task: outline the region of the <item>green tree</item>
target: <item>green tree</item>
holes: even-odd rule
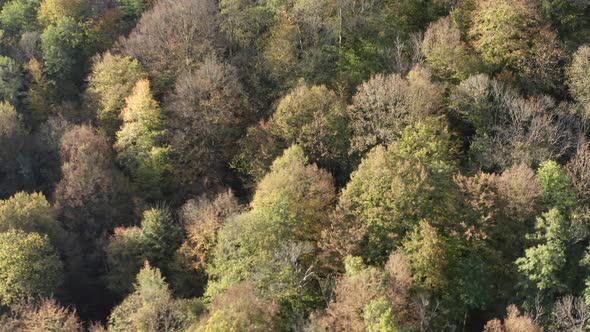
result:
[[[185,330],[190,322],[188,313],[184,309],[182,303],[172,297],[172,294],[160,272],[157,268],[153,268],[146,262],[145,266],[139,272],[134,286],[135,290],[120,304],[113,309],[108,319],[109,331],[144,331],[148,332],[167,331],[180,331]]]
[[[180,228],[172,218],[170,211],[166,208],[152,208],[144,212],[141,226],[145,248],[145,252],[146,258],[156,266],[163,268],[171,259],[174,253],[181,244],[183,235]]]
[[[442,78],[457,81],[461,81],[465,79],[470,75],[475,73],[479,67],[478,60],[468,46],[462,39],[461,32],[454,22],[449,17],[444,17],[435,22],[430,24],[424,35],[422,43],[422,50],[427,62],[432,68],[434,73]]]
[[[538,181],[542,189],[547,206],[558,208],[563,213],[567,213],[573,210],[577,205],[577,196],[570,177],[562,167],[554,161],[546,161],[540,165],[540,167],[537,172]]]
[[[436,122],[420,122],[403,130],[399,142],[394,142],[388,149],[378,146],[367,154],[342,192],[338,204],[338,214],[342,215],[343,220],[336,221],[335,229],[350,227],[359,224],[367,227],[362,246],[362,256],[373,264],[384,260],[394,248],[400,244],[407,232],[412,230],[419,220],[436,215],[440,218],[452,218],[454,202],[451,175],[454,168],[452,162],[453,148],[447,128]]]
[[[10,103],[14,105],[17,101],[18,94],[23,84],[20,69],[16,62],[12,58],[4,56],[0,56],[0,100]]]
[[[590,115],[590,57],[590,46],[586,45],[582,46],[575,52],[571,63],[567,69],[567,84],[572,95],[579,104],[583,113],[586,118]]]
[[[110,237],[107,245],[105,249],[107,258],[108,269],[107,280],[107,287],[117,295],[122,295],[126,294],[132,290],[134,281],[138,272],[139,272],[145,261],[145,243],[142,230],[138,227],[131,227],[129,228],[119,227],[114,229],[114,234]]]
[[[262,289],[265,297],[285,305],[285,315],[301,312],[304,299],[312,289],[301,285],[306,268],[313,269],[313,256],[317,249],[316,244],[327,225],[330,207],[335,197],[331,175],[313,165],[308,165],[302,149],[297,146],[293,146],[274,162],[269,173],[259,183],[250,206],[251,210],[228,220],[219,232],[217,245],[214,252],[213,262],[207,272],[212,276],[206,294],[211,297],[222,293],[241,281],[250,280],[255,282],[256,286]]]
[[[83,35],[80,25],[71,17],[63,17],[58,21],[45,29],[41,36],[41,45],[44,63],[43,68],[46,74],[62,84],[76,85],[77,80],[81,78],[82,67],[83,61],[82,57]],[[74,87],[67,86],[71,89]]]
[[[0,232],[5,232],[11,229],[18,229],[27,232],[34,232],[48,236],[52,242],[54,246],[58,247],[64,239],[63,229],[55,218],[53,210],[45,197],[42,193],[35,193],[29,194],[24,192],[20,192],[6,200],[0,201]]]
[[[531,0],[508,1],[504,0],[477,0],[475,4],[475,9],[472,14],[469,35],[472,40],[474,47],[481,55],[485,61],[491,65],[501,67],[508,65],[514,65],[524,58],[528,47],[527,43],[531,40],[536,28],[540,23],[541,18],[536,3]]]
[[[561,290],[564,286],[563,281],[559,276],[566,263],[566,246],[568,238],[568,227],[567,220],[557,208],[554,208],[538,217],[535,226],[536,231],[532,237],[534,240],[538,241],[538,245],[526,249],[525,256],[516,260],[518,270],[524,274],[528,281],[532,282],[535,288],[542,291],[553,292]]]
[[[0,234],[0,300],[2,304],[7,305],[25,297],[44,296],[51,295],[63,281],[63,266],[55,250],[51,245],[48,238],[35,233],[27,233],[14,229]]]
[[[85,1],[79,0],[46,0],[41,3],[38,12],[38,21],[44,28],[52,24],[57,24],[63,17],[70,17],[76,20],[80,20],[86,5]]]
[[[268,124],[272,132],[288,145],[297,144],[303,148],[310,160],[329,170],[345,170],[347,165],[347,154],[350,142],[350,135],[348,127],[348,117],[344,101],[333,92],[324,86],[314,86],[300,85],[292,90],[281,99]]]
[[[33,31],[36,27],[36,23],[37,11],[41,1],[39,0],[13,0],[4,4],[0,12],[0,23],[2,24],[2,28],[4,32],[4,38],[7,38],[9,44],[15,44],[20,38],[22,33],[26,31]]]
[[[53,85],[44,73],[41,63],[36,58],[31,58],[24,67],[30,77],[30,81],[28,85],[28,89],[25,94],[24,105],[28,115],[30,117],[34,127],[38,126],[52,115],[55,115],[56,111],[55,107],[56,95],[55,87]]]
[[[142,79],[137,82],[131,94],[126,100],[126,105],[121,114],[123,124],[117,133],[117,137],[114,147],[117,153],[117,160],[131,177],[132,181],[137,187],[137,191],[144,197],[151,199],[156,199],[160,197],[165,175],[170,169],[168,158],[169,147],[164,145],[162,141],[164,133],[163,116],[157,101],[152,97],[148,80]]]
[[[86,98],[95,112],[100,125],[106,132],[109,138],[114,138],[117,131],[121,125],[120,113],[125,106],[125,98],[130,95],[137,81],[147,76],[137,60],[113,54],[108,52],[95,58],[93,62],[92,71],[88,79],[88,87],[86,91]]]
[[[346,177],[349,166],[348,150],[350,143],[350,131],[348,125],[349,119],[344,101],[332,91],[324,86],[316,86],[310,87],[304,84],[300,84],[280,100],[275,111],[267,123],[259,123],[249,128],[247,134],[240,142],[240,149],[232,162],[234,167],[244,174],[252,177],[255,181],[260,180],[270,167],[271,163],[284,149],[292,144],[297,144],[302,147],[312,162],[316,162],[319,166],[333,172],[337,178]]]

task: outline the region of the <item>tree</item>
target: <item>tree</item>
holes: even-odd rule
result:
[[[404,244],[404,248],[411,261],[416,280],[419,282],[419,286],[431,291],[438,292],[445,291],[449,286],[449,270],[452,258],[448,246],[448,242],[444,237],[440,235],[438,230],[427,221],[424,220],[419,222]]]
[[[590,197],[590,144],[588,143],[581,142],[578,146],[575,154],[566,165],[565,169],[570,177],[573,184],[577,192],[579,198],[582,202],[587,201]]]
[[[12,58],[4,56],[0,56],[0,100],[12,104],[16,104],[20,89],[21,89],[23,84],[20,70],[16,62]]]
[[[58,23],[63,17],[70,17],[76,20],[79,20],[83,14],[86,4],[81,0],[46,0],[41,3],[38,12],[38,22],[44,27]]]
[[[346,274],[337,280],[334,292],[335,300],[329,303],[325,311],[317,313],[312,316],[312,325],[317,326],[319,330],[334,331],[344,330],[389,331],[398,331],[414,327],[415,317],[410,296],[410,292],[414,282],[408,257],[401,253],[397,252],[392,254],[383,270],[378,268],[365,266],[359,257],[348,256],[345,260]]]
[[[253,198],[250,205],[253,210],[261,211],[265,210],[279,212],[285,219],[280,227],[286,227],[285,231],[294,239],[300,240],[317,241],[323,229],[326,225],[328,216],[327,211],[335,198],[335,191],[331,175],[325,171],[320,169],[314,164],[309,165],[308,160],[300,146],[294,145],[284,151],[283,155],[274,161],[270,171],[258,184]]]
[[[497,180],[498,194],[499,198],[503,203],[505,212],[508,216],[517,221],[524,221],[529,220],[539,212],[541,205],[543,196],[543,192],[538,179],[531,168],[523,164],[512,167],[502,173]]]
[[[27,232],[34,232],[48,236],[54,246],[58,247],[64,239],[63,229],[54,216],[54,212],[43,194],[39,193],[35,193],[29,194],[24,192],[20,192],[6,200],[0,201],[0,232],[5,232],[12,229],[21,230]]]
[[[119,227],[114,229],[114,234],[110,237],[107,245],[105,249],[107,258],[108,269],[107,280],[107,287],[117,295],[123,295],[128,293],[132,290],[135,277],[142,267],[145,261],[145,243],[142,230],[138,227],[131,227],[129,228]]]
[[[73,127],[66,131],[61,138],[60,151],[62,163],[62,178],[55,189],[55,207],[58,212],[59,218],[65,229],[79,235],[84,239],[93,242],[108,230],[122,223],[129,208],[123,208],[127,204],[121,185],[115,177],[109,146],[104,137],[91,127],[83,125]]]
[[[584,300],[583,297],[576,297],[569,295],[567,295],[555,302],[551,315],[552,327],[560,330],[569,331],[584,331],[590,322],[590,309],[588,305]]]
[[[487,322],[484,328],[484,332],[542,332],[543,328],[536,323],[531,316],[527,314],[521,315],[519,309],[515,305],[511,305],[507,307],[507,313],[506,317],[503,321],[496,319]]]
[[[535,28],[539,25],[541,20],[536,3],[530,0],[507,1],[503,0],[477,0],[475,4],[475,8],[470,18],[472,23],[468,33],[476,50],[488,64],[499,67],[507,65],[514,65],[526,56],[528,41],[532,39],[535,32]]]
[[[72,18],[67,16],[62,18],[54,24],[52,24],[45,29],[41,36],[41,45],[44,63],[43,68],[46,74],[50,77],[56,80],[61,84],[74,84],[81,78],[82,66],[83,62],[82,55],[83,36],[81,28],[77,22]]]
[[[424,35],[422,43],[422,51],[428,63],[432,68],[435,74],[443,78],[459,81],[466,79],[469,75],[474,73],[478,68],[477,58],[474,57],[466,43],[462,41],[461,32],[451,20],[448,16],[430,24]]]
[[[227,219],[241,212],[242,208],[231,190],[226,192],[220,193],[213,200],[203,196],[196,200],[188,200],[182,207],[180,211],[180,216],[187,236],[182,245],[177,252],[187,264],[195,271],[206,271],[213,258],[213,251],[217,243],[219,230],[223,227]]]
[[[560,83],[563,75],[562,64],[565,59],[565,53],[558,36],[552,29],[546,26],[541,16],[538,2],[529,0],[510,1],[500,0],[480,0],[475,2],[475,9],[470,17],[471,25],[468,33],[475,49],[479,52],[486,63],[494,69],[501,69],[516,70],[515,74],[521,82],[524,89],[535,92],[553,92],[560,89]]]
[[[15,193],[21,185],[21,179],[18,174],[19,166],[19,160],[23,157],[26,135],[25,129],[20,117],[13,106],[5,102],[1,102],[0,105],[0,197],[7,197]]]
[[[435,115],[439,113],[442,101],[442,90],[440,85],[431,81],[429,72],[421,67],[416,67],[405,79],[396,73],[385,76],[381,74],[375,76],[370,80],[362,84],[353,98],[352,104],[349,108],[351,119],[351,126],[353,134],[352,143],[352,151],[364,152],[377,145],[381,144],[388,145],[394,141],[404,127],[430,115]]]
[[[208,313],[198,324],[193,327],[197,332],[245,331],[270,331],[274,329],[273,325],[273,317],[278,311],[277,305],[260,297],[257,293],[255,286],[250,283],[245,282],[236,285],[231,288],[225,293],[214,298]]]
[[[134,287],[135,291],[131,294],[120,304],[114,308],[108,320],[109,331],[144,331],[148,332],[165,331],[177,331],[184,330],[190,322],[188,314],[184,312],[181,302],[172,298],[172,294],[160,272],[157,268],[152,268],[147,262],[138,274]]]
[[[235,142],[242,134],[252,116],[245,94],[239,81],[234,67],[210,57],[203,62],[198,64],[198,69],[181,73],[177,79],[174,92],[164,106],[170,115],[168,123],[171,145],[171,157],[174,168],[174,178],[181,188],[198,191],[201,187],[216,186],[227,174],[228,164],[237,149]]]
[[[587,87],[590,86],[590,63],[590,46],[586,45],[583,45],[574,53],[572,61],[567,70],[567,84],[569,88],[569,91],[578,103],[579,103],[585,118],[589,118],[590,110],[590,88]]]
[[[220,230],[212,264],[207,271],[211,278],[208,285],[206,296],[216,296],[240,282],[247,280],[253,281],[263,292],[265,298],[284,304],[285,315],[293,319],[305,314],[304,299],[308,296],[315,296],[317,290],[309,286],[311,274],[315,266],[313,258],[317,249],[316,244],[327,224],[329,215],[329,209],[335,197],[331,175],[313,165],[308,165],[302,149],[297,146],[293,146],[273,163],[271,170],[259,183],[248,211],[228,220]]]
[[[37,126],[49,118],[50,115],[55,115],[56,111],[55,108],[56,92],[50,81],[44,73],[41,63],[35,58],[31,58],[25,66],[31,80],[28,85],[28,89],[26,92],[24,102],[24,106],[34,126]]]
[[[557,291],[565,286],[560,278],[559,273],[566,263],[566,245],[568,238],[568,230],[567,220],[557,208],[554,208],[538,217],[535,225],[536,233],[532,236],[535,240],[539,241],[539,245],[526,249],[525,256],[516,260],[517,267],[525,276],[538,290],[550,292]]]
[[[217,12],[218,8],[216,2],[211,0],[168,0],[157,2],[151,9],[145,12],[129,36],[120,42],[119,46],[125,55],[138,59],[145,67],[154,81],[154,89],[157,93],[162,92],[175,77],[186,70],[194,69],[196,65],[202,61],[205,56],[216,50],[220,46],[218,31]]]
[[[399,142],[394,142],[388,149],[378,146],[366,155],[342,192],[338,204],[338,208],[344,219],[337,219],[341,226],[335,227],[351,227],[355,224],[365,224],[367,228],[363,241],[362,256],[372,263],[380,263],[402,241],[406,234],[422,219],[437,215],[437,218],[451,218],[454,204],[452,177],[453,164],[449,161],[452,155],[452,146],[449,133],[443,125],[435,121],[430,123],[418,123],[403,130]]]
[[[470,153],[474,164],[485,169],[505,169],[513,165],[521,164],[534,165],[547,160],[555,160],[566,154],[576,143],[582,129],[579,122],[573,115],[567,104],[557,104],[552,98],[545,96],[539,96],[527,98],[522,97],[507,85],[491,79],[482,74],[468,78],[457,87],[451,99],[451,108],[474,126],[476,133],[471,140]]]
[[[347,155],[350,137],[348,126],[348,114],[346,113],[344,101],[324,86],[317,86],[309,87],[305,85],[300,85],[292,90],[284,97],[280,101],[268,124],[272,132],[288,145],[297,144],[301,146],[311,160],[330,170],[345,170],[347,165]]]
[[[4,4],[0,12],[0,22],[3,28],[5,36],[8,40],[9,44],[15,44],[20,39],[22,32],[35,30],[36,24],[37,11],[40,4],[40,0],[13,0]]]
[[[40,303],[34,303],[16,304],[10,309],[17,315],[8,324],[14,324],[12,328],[16,331],[30,331],[35,332],[48,331],[77,332],[82,329],[82,323],[76,314],[76,310],[72,310],[63,307],[53,299],[42,299]]]
[[[121,125],[120,114],[125,105],[125,98],[130,95],[138,80],[144,78],[148,75],[142,70],[141,66],[137,60],[113,54],[107,52],[93,59],[92,71],[88,79],[88,87],[86,91],[86,98],[92,109],[96,111],[96,116],[100,125],[106,132],[109,138],[114,138],[117,131]]]
[[[173,221],[170,211],[166,208],[152,208],[144,212],[141,226],[145,248],[145,252],[146,258],[162,270],[171,259],[173,254],[178,248],[182,241],[182,235],[180,227]]]
[[[47,236],[42,236],[36,233],[28,233],[14,229],[0,234],[0,302],[4,305],[8,305],[20,299],[28,297],[51,295],[62,282],[63,265],[54,249],[51,245]]]
[[[133,221],[132,205],[125,178],[115,172],[110,147],[104,137],[91,126],[74,126],[66,131],[61,138],[60,151],[62,163],[62,179],[57,185],[54,193],[55,207],[59,219],[66,231],[70,232],[66,253],[68,264],[68,287],[74,302],[82,314],[91,314],[99,306],[109,301],[104,278],[106,271],[103,248],[108,234],[113,228]]]
[[[554,161],[546,161],[540,165],[540,167],[537,172],[538,181],[543,191],[545,201],[548,206],[557,208],[562,212],[566,213],[574,209],[577,205],[577,196],[570,177],[562,167]]]
[[[132,93],[126,100],[126,105],[121,114],[123,124],[117,133],[117,137],[114,147],[117,153],[117,160],[124,168],[143,197],[150,199],[156,199],[160,197],[164,179],[167,172],[170,168],[168,159],[169,147],[164,145],[163,140],[164,130],[163,115],[157,102],[152,98],[149,81],[144,79],[137,82]]]

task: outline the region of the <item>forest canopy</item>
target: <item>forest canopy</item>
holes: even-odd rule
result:
[[[394,332],[459,331],[509,332],[590,331],[590,1],[581,0],[0,0],[0,331],[291,331],[295,332],[340,331]]]

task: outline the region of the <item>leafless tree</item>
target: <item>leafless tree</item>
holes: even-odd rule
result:
[[[586,303],[582,297],[575,297],[568,295],[558,300],[555,304],[552,314],[552,330],[557,331],[580,332],[586,331],[587,327],[590,322],[590,308]]]

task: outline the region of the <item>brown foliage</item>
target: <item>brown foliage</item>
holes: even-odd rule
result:
[[[415,316],[411,304],[410,291],[413,284],[413,278],[409,259],[401,253],[397,252],[391,254],[383,270],[371,267],[362,269],[358,271],[351,271],[339,279],[335,291],[335,300],[328,307],[323,315],[316,316],[314,324],[327,331],[365,331],[364,308],[373,301],[381,298],[385,298],[395,314],[397,320],[403,324],[413,324]]]
[[[252,116],[234,67],[219,61],[213,57],[209,57],[203,62],[199,64],[197,70],[184,72],[177,79],[174,92],[168,99],[164,107],[169,113],[170,138],[172,150],[171,156],[174,168],[176,182],[185,187],[197,190],[201,187],[208,187],[218,185],[222,180],[231,158],[236,152],[236,146],[235,142],[242,133]]]
[[[55,207],[61,217],[65,229],[88,236],[90,240],[105,231],[113,225],[118,212],[117,208],[126,203],[118,194],[118,184],[114,177],[110,148],[105,138],[93,128],[85,125],[81,125],[72,128],[65,132],[61,139],[60,150],[63,177],[57,186],[55,192]]]
[[[119,46],[123,53],[133,58],[137,58],[148,70],[152,76],[156,78],[155,90],[158,91],[183,70],[192,68],[202,60],[203,56],[219,48],[218,34],[217,9],[216,1],[211,0],[163,0],[157,2],[153,8],[144,13],[135,28],[127,38],[120,41]]]
[[[360,86],[349,108],[351,119],[351,126],[353,133],[352,150],[363,152],[378,144],[389,144],[396,140],[403,128],[427,116],[438,114],[442,103],[443,90],[440,84],[432,82],[430,74],[424,67],[416,66],[408,75],[407,80],[397,74],[384,75],[378,74]]]
[[[498,194],[504,208],[505,213],[510,217],[518,221],[525,221],[535,216],[539,211],[539,206],[543,193],[533,170],[526,165],[521,164],[512,167],[501,174],[497,179]]]
[[[187,234],[187,238],[179,249],[179,253],[192,269],[205,271],[212,258],[212,252],[217,242],[217,234],[227,218],[240,212],[242,208],[236,199],[232,191],[228,191],[220,194],[213,200],[203,197],[196,200],[190,200],[181,207],[180,215]]]
[[[495,319],[488,322],[484,328],[484,332],[542,332],[543,328],[533,321],[533,319],[528,315],[522,315],[518,309],[515,305],[510,305],[507,309],[507,314],[503,322],[498,319]]]
[[[14,306],[11,308],[16,316],[7,322],[2,322],[7,331],[16,331],[39,332],[51,331],[70,332],[77,332],[82,331],[82,323],[75,313],[77,312],[61,306],[53,299],[44,299],[39,304],[27,303]],[[5,330],[0,327],[0,332]]]

